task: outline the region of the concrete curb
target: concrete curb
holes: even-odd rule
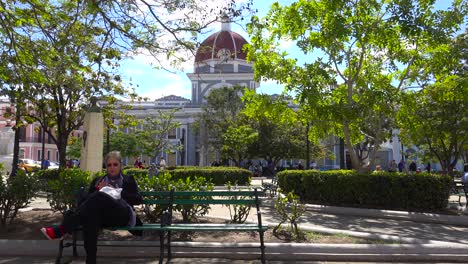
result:
[[[433,244],[456,245],[466,245],[462,243],[442,241],[440,240],[434,240],[422,239],[390,235],[384,235],[372,233],[336,229],[317,227],[313,227],[307,226],[303,224],[298,224],[298,227],[303,230],[308,231],[326,234],[343,234],[348,235],[354,237],[373,240],[378,240],[391,241],[396,243],[407,244]],[[274,223],[266,221],[263,224],[268,226],[271,229],[275,227],[279,223]],[[210,218],[214,218],[226,220],[230,220],[230,217],[220,217],[204,216]],[[250,221],[246,221],[246,223],[251,223],[256,224],[256,222]]]
[[[416,244],[418,245],[403,244],[399,245],[395,244],[372,245],[358,244],[309,244],[287,243],[266,243],[266,257],[270,260],[285,260],[292,261],[296,260],[349,261],[403,261],[436,262],[444,261],[465,263],[468,256],[468,245]],[[194,242],[173,242],[173,256],[183,258],[187,257],[194,258],[207,258],[252,259],[259,259],[259,243],[216,243]],[[0,256],[24,256],[53,257],[57,255],[58,241],[38,240],[0,240]],[[116,257],[116,251],[114,247],[119,247],[118,252],[119,257],[157,257],[159,252],[158,241],[100,241],[98,251],[99,257]],[[63,256],[71,256],[71,249],[66,249]],[[80,245],[79,250],[80,257],[84,255],[83,249]]]
[[[389,210],[367,209],[356,208],[346,207],[337,207],[333,206],[319,205],[307,204],[306,209],[310,211],[322,212],[323,213],[340,214],[358,216],[364,216],[377,218],[398,219],[411,221],[418,222],[433,223],[454,225],[463,226],[468,226],[468,216],[458,216],[427,213],[400,211]]]
[[[358,216],[388,219],[406,220],[415,222],[432,223],[452,225],[463,226],[468,226],[468,216],[459,216],[428,213],[411,212],[403,211],[390,210],[368,209],[348,207],[343,207],[309,204],[305,204],[306,210],[315,212],[332,214]],[[273,206],[273,200],[262,199],[262,204]]]

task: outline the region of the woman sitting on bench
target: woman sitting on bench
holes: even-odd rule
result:
[[[77,227],[82,226],[84,238],[84,246],[86,253],[86,263],[96,263],[97,241],[99,230],[104,227],[141,225],[141,221],[137,218],[132,205],[142,204],[143,200],[135,180],[132,176],[126,176],[122,175],[121,166],[121,156],[119,151],[112,151],[106,155],[105,161],[107,173],[106,176],[96,178],[92,181],[87,196],[81,201],[76,209],[67,211],[61,224],[57,227],[45,227],[41,229],[42,233],[49,239],[58,239],[63,238],[65,234],[71,234]]]

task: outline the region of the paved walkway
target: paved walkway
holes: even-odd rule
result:
[[[172,258],[170,264],[213,264],[218,263],[241,264],[257,264],[261,261],[238,260],[211,258]],[[98,264],[155,264],[160,263],[156,260],[147,258],[98,258]],[[27,263],[36,264],[43,264],[54,263],[54,258],[34,257],[7,257],[0,260],[0,264],[23,264]],[[269,264],[314,264],[370,264],[376,262],[347,262],[349,261],[341,262],[315,261],[271,261],[270,259]],[[72,262],[74,264],[85,264],[84,258],[74,258]],[[381,264],[390,264],[390,262],[378,262]],[[399,262],[397,263],[404,264],[403,262]]]

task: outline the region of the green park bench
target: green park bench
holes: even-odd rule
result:
[[[262,225],[259,196],[263,194],[256,189],[248,191],[160,191],[141,192],[144,198],[144,205],[163,205],[163,211],[160,223],[146,223],[141,226],[127,227],[129,226],[106,228],[110,230],[160,231],[160,237],[159,246],[160,251],[159,258],[159,263],[163,263],[164,255],[166,247],[168,260],[172,258],[171,241],[171,236],[173,232],[212,232],[216,231],[229,232],[257,232],[259,233],[261,258],[262,263],[265,263],[265,256],[264,233],[269,228]],[[257,213],[257,223],[228,223],[224,224],[212,223],[174,223],[173,210],[174,206],[181,205],[216,205],[214,204],[231,205],[238,205],[255,206]],[[65,247],[73,247],[73,256],[78,256],[77,249],[77,233],[79,229],[71,235],[71,241],[60,240],[59,247],[59,252],[55,262],[59,264]]]
[[[465,182],[460,181],[456,182],[454,181],[453,180],[452,185],[450,192],[450,195],[456,196],[459,198],[458,201],[459,205],[462,206],[461,199],[463,196],[468,205],[468,184],[463,183]]]
[[[269,193],[269,196],[272,197],[276,196],[277,191],[278,187],[278,180],[277,176],[274,176],[271,182],[263,182],[263,179],[261,188],[264,193],[265,194]]]

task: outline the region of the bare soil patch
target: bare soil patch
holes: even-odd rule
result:
[[[32,211],[20,212],[14,222],[5,229],[0,229],[0,239],[31,240],[40,240],[45,239],[41,232],[39,231],[41,227],[62,222],[62,214],[58,212],[53,212],[50,210],[30,210]],[[197,232],[193,233],[185,232],[175,232],[173,236],[173,241],[213,242],[249,242],[258,241],[259,237],[258,233],[254,232]],[[293,242],[314,243],[343,243],[360,244],[383,243],[385,242],[351,237],[346,235],[330,235],[307,232],[304,240]],[[144,232],[143,236],[134,236],[126,231],[114,231],[104,230],[99,239],[102,240],[159,240],[159,232]],[[289,233],[285,231],[280,232],[278,236],[273,235],[271,228],[265,234],[265,242],[285,243],[292,242]],[[211,222],[224,223],[225,221],[220,219],[206,218],[200,218],[198,222]]]

